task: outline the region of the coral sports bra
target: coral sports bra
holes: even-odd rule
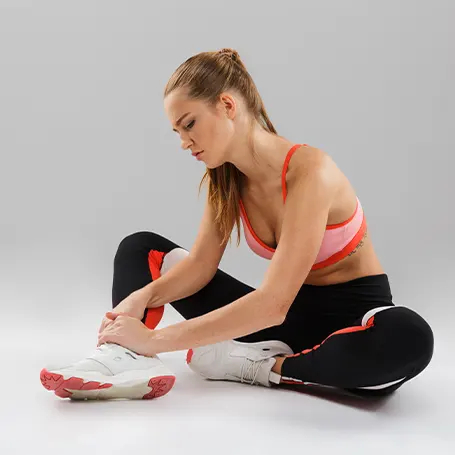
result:
[[[351,217],[341,223],[332,225],[327,225],[323,240],[315,262],[310,270],[316,270],[333,264],[344,258],[355,249],[362,238],[366,230],[366,222],[363,210],[358,197],[355,211]],[[268,246],[259,238],[253,230],[245,210],[242,200],[240,198],[240,214],[247,243],[253,252],[266,259],[270,260],[273,256],[275,249]],[[292,154],[301,146],[309,146],[306,144],[295,144],[289,151],[284,162],[282,174],[282,181],[283,201],[285,204],[286,196],[286,184],[285,178],[288,165]]]

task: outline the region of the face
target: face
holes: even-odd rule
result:
[[[164,109],[175,132],[181,139],[181,147],[190,153],[204,151],[198,158],[209,168],[215,168],[226,162],[226,154],[234,133],[234,127],[232,119],[235,112],[235,101],[229,94],[220,96],[220,101],[214,110],[202,101],[189,100],[182,91],[176,90],[167,96],[164,100]],[[177,124],[180,118],[181,122]]]

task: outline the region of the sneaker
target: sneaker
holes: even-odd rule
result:
[[[294,353],[288,345],[280,341],[268,341],[252,343],[247,343],[230,340],[188,350],[187,363],[191,369],[207,379],[236,381],[253,385],[258,384],[268,387],[272,387],[272,382],[279,385],[281,376],[271,371],[277,360],[272,357],[283,354],[289,355]]]
[[[40,373],[40,379],[43,386],[48,390],[52,391],[61,398],[69,398],[74,400],[93,399],[112,399],[116,398],[139,399],[150,399],[163,396],[174,386],[175,376],[162,362],[157,356],[151,357],[143,356],[114,343],[103,343],[92,354],[84,359],[73,364],[54,368],[50,366],[42,369]]]

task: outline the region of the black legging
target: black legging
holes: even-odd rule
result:
[[[320,286],[303,284],[288,312],[284,323],[235,339],[242,342],[277,340],[285,342],[295,354],[286,358],[282,367],[282,383],[303,384],[311,383],[341,388],[360,395],[384,395],[392,392],[425,369],[433,356],[433,333],[427,322],[411,309],[394,305],[387,275],[382,274],[358,278],[344,283]],[[175,248],[185,248],[156,233],[144,231],[129,235],[122,240],[115,255],[113,276],[112,299],[113,308],[134,291],[144,287],[153,280],[148,258],[151,250],[161,253],[161,258]],[[195,318],[224,306],[255,290],[219,269],[212,280],[202,289],[190,296],[169,303],[186,319]],[[390,307],[368,317],[368,311],[380,307]],[[147,315],[147,310],[142,321],[145,323]]]

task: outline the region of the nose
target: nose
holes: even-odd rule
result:
[[[189,141],[182,141],[181,147],[185,150],[190,148],[191,146],[191,142]]]
[[[181,143],[181,148],[184,150],[191,148],[193,144],[193,142],[188,132],[182,131],[180,135]]]

